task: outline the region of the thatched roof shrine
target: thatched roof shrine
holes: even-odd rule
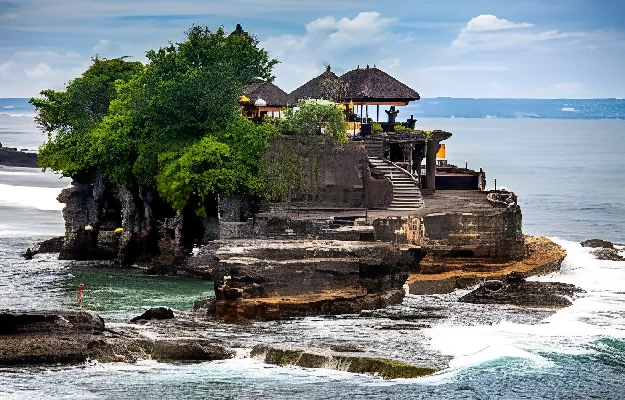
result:
[[[308,99],[325,99],[337,102],[344,100],[343,96],[345,91],[344,85],[340,78],[333,72],[331,70],[330,66],[328,65],[325,71],[320,75],[310,80],[290,93],[288,96],[290,105],[295,105],[299,100]]]
[[[243,88],[243,94],[250,99],[250,103],[254,105],[257,100],[261,99],[265,101],[267,107],[276,108],[274,107],[282,108],[286,107],[288,103],[288,94],[272,83],[266,82],[257,82]]]
[[[371,68],[367,64],[367,68],[358,68],[345,73],[339,78],[347,85],[347,90],[346,99],[353,101],[354,104],[396,105],[407,105],[409,101],[419,100],[420,96],[417,92],[383,71],[375,67]]]

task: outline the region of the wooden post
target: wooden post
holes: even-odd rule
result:
[[[376,122],[379,122],[379,105],[377,105],[377,109]]]

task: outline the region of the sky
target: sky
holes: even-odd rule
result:
[[[162,0],[0,0],[0,97],[31,97],[48,88],[59,90],[89,67],[92,56],[111,58],[127,56],[145,63],[145,51],[184,40],[184,31],[193,24],[233,30],[238,22],[261,41],[260,45],[281,62],[274,69],[275,83],[288,93],[321,73],[329,63],[337,75],[360,66],[375,65],[419,92],[422,97],[515,98],[625,98],[625,1],[621,0],[343,0],[224,0],[220,1]]]

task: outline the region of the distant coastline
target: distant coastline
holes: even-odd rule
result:
[[[538,119],[575,119],[598,120],[602,119],[625,120],[625,100],[621,98],[581,99],[527,99],[505,98],[464,98],[436,97],[434,98],[424,98],[400,109],[398,120],[404,121],[412,115],[416,118],[488,118],[521,119],[527,118]],[[0,115],[28,117],[34,115],[34,109],[28,102],[28,98],[0,98]],[[369,115],[374,119],[376,114],[375,108],[369,107]]]

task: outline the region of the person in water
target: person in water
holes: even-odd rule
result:
[[[82,301],[84,288],[84,284],[82,283],[81,282],[78,286],[77,299],[77,303],[80,308],[82,305]]]

